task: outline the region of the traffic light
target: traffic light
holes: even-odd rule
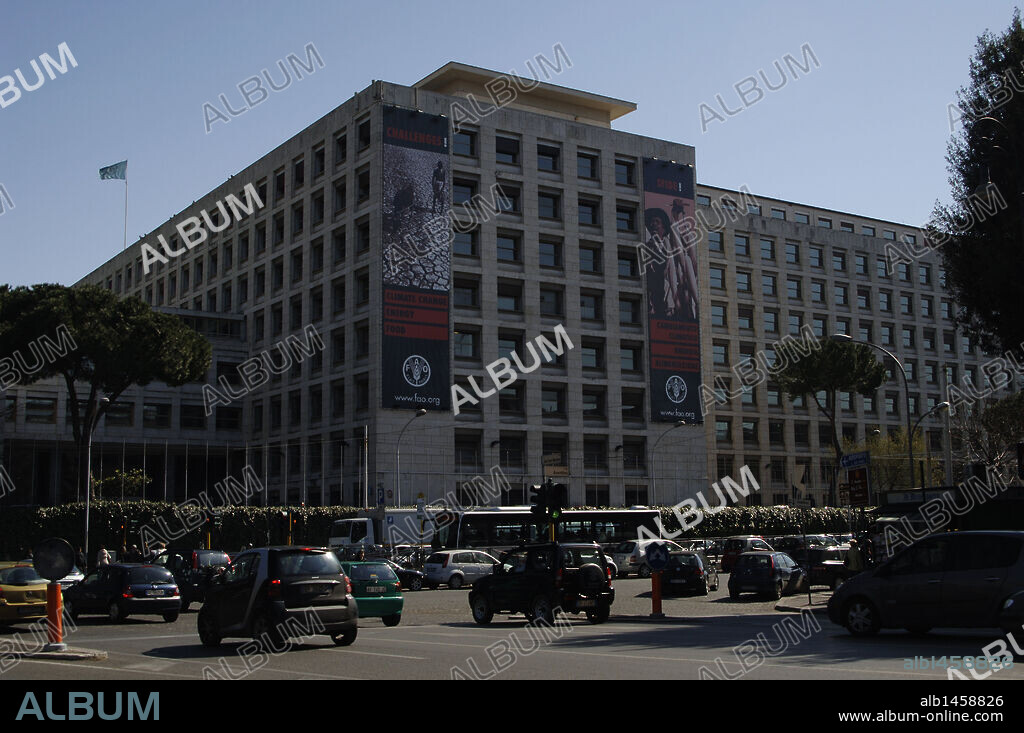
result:
[[[548,488],[546,484],[544,485],[532,485],[530,489],[531,513],[537,517],[543,519],[547,519],[548,503]]]
[[[548,501],[548,516],[553,520],[558,520],[565,506],[568,502],[568,489],[563,483],[553,484],[549,482]]]

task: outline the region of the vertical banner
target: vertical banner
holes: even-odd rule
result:
[[[684,248],[680,234],[691,229],[695,211],[693,167],[652,159],[643,159],[644,192],[644,242],[650,249],[663,255],[647,262],[644,272],[648,316],[651,419],[655,422],[676,422],[682,419],[691,424],[703,423],[699,400],[701,380],[698,273],[695,247]]]
[[[451,278],[450,187],[448,120],[443,117],[400,107],[383,106],[382,185],[382,321],[381,408],[450,410],[449,311]]]

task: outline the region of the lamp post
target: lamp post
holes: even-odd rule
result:
[[[651,450],[651,457],[652,465],[651,469],[652,487],[652,505],[656,504],[656,458],[655,456],[656,450],[661,441],[674,429],[687,425],[686,420],[679,420],[660,435]]]
[[[915,474],[913,456],[912,436],[910,406],[909,385],[903,363],[891,352],[879,345],[866,341],[857,340],[846,334],[833,334],[832,340],[838,342],[856,343],[866,345],[882,352],[888,356],[894,361],[898,368],[904,384],[905,411],[907,427],[909,475],[908,476],[908,488],[912,488],[913,479]]]
[[[95,425],[99,418],[99,413],[102,409],[101,405],[110,405],[110,400],[106,397],[101,397],[98,401],[98,407],[96,413],[92,418],[87,420],[87,452],[85,497],[86,505],[85,509],[84,532],[84,542],[83,547],[87,566],[89,561],[89,531],[91,483],[91,461],[92,435]]]
[[[944,401],[934,406],[919,418],[914,425],[910,437],[911,444],[913,442],[914,434],[921,423],[928,415],[938,411],[948,409],[950,406],[950,402]],[[926,487],[925,471],[922,467],[922,488]]]
[[[426,414],[427,412],[425,408],[419,408],[416,412],[409,420],[400,432],[396,446],[395,465],[396,506],[401,506],[400,469],[400,449],[401,441],[405,431],[413,420]]]

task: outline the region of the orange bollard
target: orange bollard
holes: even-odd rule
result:
[[[651,618],[665,618],[662,609],[661,584],[661,571],[657,570],[652,572],[651,576],[652,580],[652,609]]]
[[[47,587],[47,614],[48,640],[51,645],[63,645],[63,640],[62,617],[63,611],[61,587],[59,583],[55,582],[50,582]]]

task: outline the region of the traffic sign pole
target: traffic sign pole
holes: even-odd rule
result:
[[[652,572],[652,612],[650,615],[651,618],[664,618],[665,614],[662,611],[662,587],[661,578],[662,572],[659,570]]]

